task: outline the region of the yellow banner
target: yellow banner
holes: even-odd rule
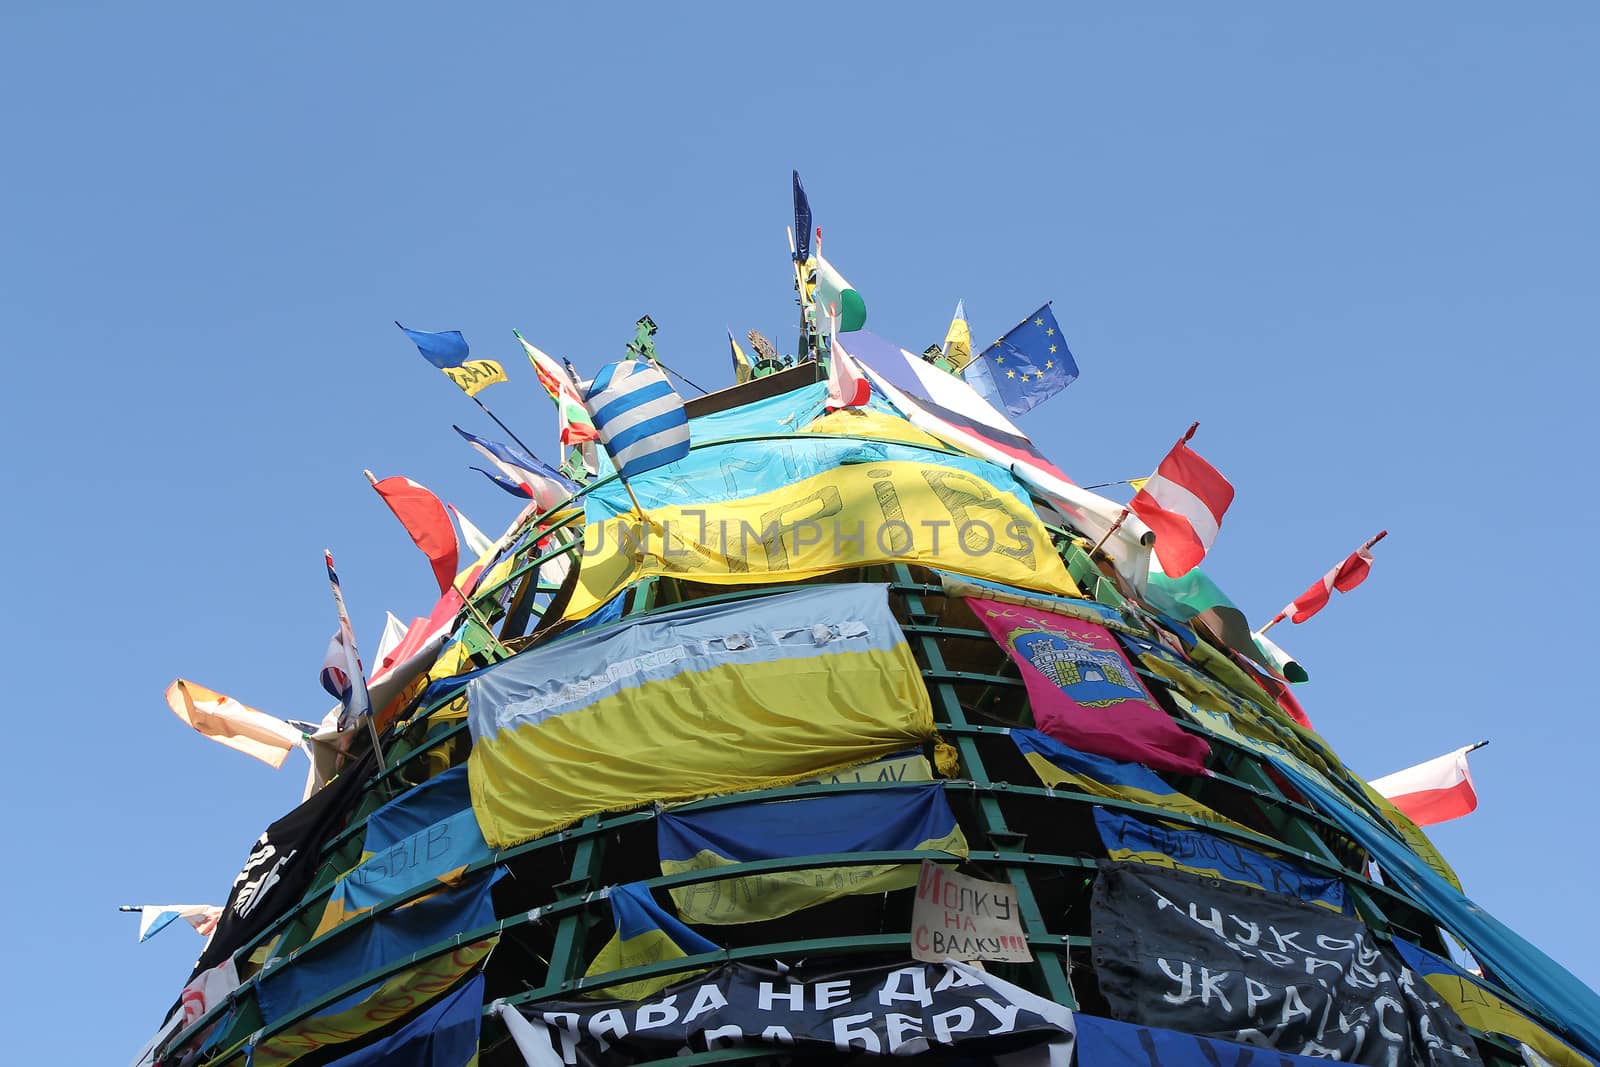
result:
[[[501,364],[493,359],[466,360],[458,366],[441,368],[442,372],[468,395],[472,396],[491,385],[508,380]]]
[[[651,508],[646,525],[635,515],[587,525],[579,580],[567,615],[575,619],[587,616],[625,587],[654,574],[698,583],[733,584],[796,581],[863,565],[900,562],[920,564],[1063,596],[1080,596],[1037,516],[1026,504],[966,471],[933,463],[886,461],[848,465],[807,478],[780,489],[721,503]]]

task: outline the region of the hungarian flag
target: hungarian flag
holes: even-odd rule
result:
[[[1272,623],[1286,619],[1298,625],[1324,608],[1330,600],[1332,591],[1348,592],[1361,584],[1369,575],[1373,558],[1370,549],[1387,535],[1386,529],[1364,544],[1321,578],[1273,618]]]
[[[428,557],[441,592],[449,589],[458,570],[459,548],[454,527],[443,503],[424,486],[406,477],[396,476],[379,480],[369,471],[364,471],[370,483],[405,529],[419,549]]]
[[[1432,825],[1465,815],[1476,809],[1477,800],[1466,755],[1476,746],[1466,746],[1447,754],[1384,777],[1371,781],[1371,786],[1388,799],[1403,813],[1419,826]]]
[[[564,368],[551,357],[516,334],[526,353],[541,383],[557,407],[560,426],[560,444],[564,446],[576,446],[599,440],[599,436],[575,384]]]
[[[1222,519],[1234,496],[1234,488],[1217,470],[1186,445],[1199,426],[1196,422],[1175,445],[1128,506],[1156,535],[1154,551],[1163,572],[1170,577],[1181,577],[1201,562],[1217,535]]]

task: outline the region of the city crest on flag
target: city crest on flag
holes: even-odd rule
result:
[[[1127,663],[1116,649],[1099,649],[1051,630],[1034,625],[1025,625],[1011,630],[1005,641],[1019,661],[1025,661],[1079,705],[1098,708],[1108,708],[1127,700],[1146,700],[1146,695]]]

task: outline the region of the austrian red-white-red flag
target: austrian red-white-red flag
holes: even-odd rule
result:
[[[1216,469],[1186,446],[1199,425],[1195,423],[1170,451],[1128,506],[1155,534],[1154,550],[1163,572],[1170,577],[1181,577],[1201,562],[1216,537],[1224,515],[1234,496],[1234,488]]]
[[[832,318],[834,333],[830,338],[831,354],[829,366],[827,407],[831,410],[865,405],[871,397],[871,385],[851,356],[841,348],[837,336],[839,320],[836,316]]]
[[[1468,814],[1477,808],[1477,798],[1469,769],[1467,755],[1475,746],[1466,746],[1447,754],[1373,781],[1369,784],[1419,826],[1432,825]]]
[[[1342,561],[1281,611],[1268,625],[1286,619],[1298,625],[1327,606],[1333,590],[1348,592],[1364,582],[1369,575],[1373,558],[1370,549],[1387,535],[1386,529],[1375,536]]]

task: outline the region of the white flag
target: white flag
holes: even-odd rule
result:
[[[168,705],[177,716],[201,734],[277,768],[281,767],[289,752],[300,744],[302,737],[300,730],[275,717],[244,705],[228,696],[179,678],[168,686],[165,696]]]

